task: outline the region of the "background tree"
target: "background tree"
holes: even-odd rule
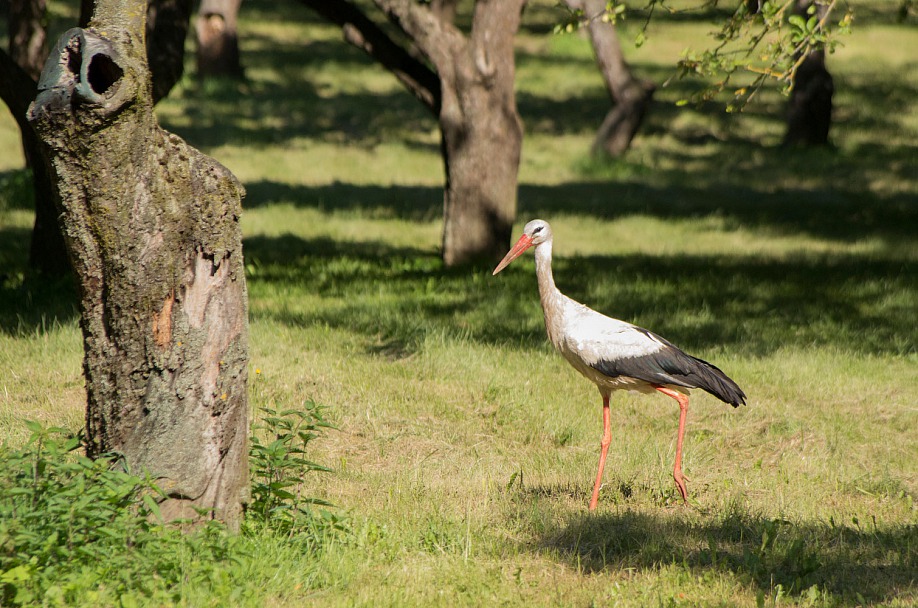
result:
[[[147,9],[146,36],[147,60],[152,80],[152,92],[154,105],[166,97],[173,88],[181,79],[184,71],[185,46],[194,0],[150,0]]]
[[[69,270],[63,239],[56,218],[53,188],[42,157],[39,141],[26,120],[28,105],[35,97],[38,77],[47,55],[45,18],[46,0],[12,0],[8,8],[9,54],[0,51],[0,96],[11,111],[20,129],[23,153],[26,166],[32,173],[35,216],[29,258],[29,266],[47,276],[58,276],[66,274]]]
[[[823,144],[828,142],[834,85],[825,64],[826,54],[832,52],[839,41],[839,35],[849,33],[854,11],[849,6],[832,28],[830,20],[839,0],[782,0],[778,2],[764,2],[760,0],[745,0],[737,5],[736,10],[715,35],[717,46],[702,52],[687,50],[679,64],[683,75],[700,75],[714,79],[716,84],[707,88],[697,99],[710,99],[729,86],[735,74],[744,72],[754,74],[753,82],[735,89],[733,102],[728,105],[728,110],[741,110],[760,89],[766,81],[775,80],[783,84],[785,92],[791,93],[788,115],[788,127],[783,143]],[[663,0],[651,0],[650,8],[663,4]]]
[[[8,27],[10,31],[9,55],[0,50],[0,95],[16,119],[20,130],[26,166],[31,170],[34,196],[35,218],[30,248],[29,266],[43,275],[56,276],[67,274],[70,270],[62,235],[57,220],[53,188],[44,163],[40,159],[40,147],[26,119],[27,106],[35,97],[38,76],[47,54],[46,37],[45,0],[21,1],[9,4]],[[147,55],[153,78],[153,95],[154,103],[166,96],[182,76],[184,63],[184,43],[187,33],[192,4],[192,0],[150,0],[148,7],[147,34]],[[92,14],[93,0],[82,0],[80,22],[82,26],[87,25]]]
[[[818,47],[800,46],[792,52],[794,63],[789,77],[791,89],[787,112],[787,128],[782,145],[824,145],[828,143],[828,136],[831,124],[832,102],[834,91],[834,82],[826,66],[824,48]],[[791,21],[800,33],[798,37],[807,32],[815,32],[823,28],[829,9],[827,5],[809,0],[794,0],[786,6],[791,6],[792,14]],[[746,9],[749,15],[757,15],[766,8],[761,0],[746,0]]]
[[[28,118],[40,136],[56,190],[68,252],[79,283],[87,400],[87,452],[93,457],[112,450],[121,453],[132,470],[150,470],[168,495],[161,507],[166,518],[195,516],[192,507],[204,509],[236,528],[247,496],[247,318],[247,302],[239,222],[242,188],[229,171],[156,124],[144,44],[145,0],[99,0],[88,29],[71,29],[60,38],[46,65]]]
[[[357,4],[344,0],[300,0],[323,17],[342,27],[345,40],[363,50],[387,69],[437,117],[441,133],[441,146],[446,174],[442,255],[446,265],[453,266],[481,258],[499,260],[509,243],[516,212],[517,178],[523,131],[515,100],[514,83],[515,67],[513,41],[526,0],[477,0],[474,5],[468,34],[454,25],[455,3],[448,0],[431,5],[411,0],[374,0],[375,5],[397,30],[391,34],[375,23]]]
[[[240,58],[237,27],[238,13],[242,0],[201,0],[195,24],[197,47],[196,59],[198,76],[202,78],[219,77],[242,78],[244,74]]]
[[[826,66],[826,54],[824,48],[814,48],[797,53],[798,66],[794,73],[791,93],[787,113],[787,128],[783,143],[787,145],[800,144],[810,146],[828,144],[832,112],[832,99],[834,92],[834,84],[833,79]],[[794,15],[801,20],[817,19],[817,27],[821,27],[827,17],[828,9],[825,4],[817,4],[809,0],[795,0]]]
[[[592,146],[592,154],[597,155],[620,156],[627,150],[641,125],[650,106],[656,88],[653,82],[636,78],[625,60],[613,20],[614,13],[607,12],[607,2],[603,0],[566,0],[567,6],[574,10],[578,19],[583,18],[590,37],[596,61],[613,105],[600,126]]]
[[[42,69],[47,53],[44,20],[47,7],[46,0],[10,0],[9,5],[8,31],[9,37],[9,52],[13,61],[22,68],[31,77],[36,80]]]

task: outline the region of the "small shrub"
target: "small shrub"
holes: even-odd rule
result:
[[[272,408],[260,408],[265,415],[260,424],[254,425],[250,446],[251,500],[247,508],[246,516],[249,522],[270,527],[274,531],[291,536],[299,535],[307,539],[316,539],[331,531],[343,531],[341,520],[330,510],[316,507],[331,507],[327,501],[303,496],[303,477],[312,472],[331,472],[328,468],[306,458],[309,443],[321,436],[322,429],[333,428],[323,417],[321,406],[312,401],[307,401],[302,409],[279,410]]]
[[[27,422],[31,434],[25,446],[17,450],[0,448],[0,606],[46,605],[133,605],[144,598],[160,603],[178,602],[186,586],[226,589],[227,572],[240,552],[240,541],[227,534],[220,523],[210,522],[191,534],[182,534],[179,529],[162,524],[155,498],[163,494],[149,478],[134,475],[115,454],[94,460],[78,454],[82,439],[59,428],[46,428],[35,422]]]
[[[188,534],[161,519],[156,500],[164,495],[149,477],[134,474],[115,453],[92,461],[79,453],[83,440],[61,428],[47,428],[36,422],[27,422],[31,437],[21,449],[0,448],[0,606],[49,605],[156,605],[182,603],[193,592],[236,604],[254,589],[245,583],[257,572],[272,580],[280,566],[256,557],[282,534],[291,559],[309,554],[330,535],[345,530],[340,518],[326,508],[327,502],[303,496],[302,479],[309,472],[330,470],[305,458],[307,447],[328,425],[316,404],[309,402],[303,410],[280,411],[265,409],[267,415],[255,431],[251,447],[252,499],[247,511],[246,536],[230,536],[219,522],[210,521]]]
[[[45,428],[36,422],[27,422],[31,437],[22,449],[0,451],[0,605],[17,605],[85,601],[88,590],[103,587],[117,597],[130,590],[133,574],[152,565],[146,557],[151,544],[162,544],[156,519],[158,512],[154,498],[159,491],[150,480],[133,474],[122,467],[114,468],[116,456],[91,460],[75,453],[81,445],[80,438],[58,428]]]

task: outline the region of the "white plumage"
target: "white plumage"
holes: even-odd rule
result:
[[[611,438],[609,410],[609,397],[613,390],[625,389],[649,393],[657,390],[677,400],[681,408],[673,476],[683,500],[688,501],[681,466],[681,456],[689,388],[700,388],[734,406],[745,403],[745,394],[734,382],[715,366],[687,354],[656,334],[627,322],[605,316],[562,294],[555,285],[551,269],[552,249],[552,232],[549,224],[542,220],[533,220],[524,227],[523,235],[494,270],[495,275],[528,249],[534,246],[538,284],[548,337],[557,350],[574,368],[597,386],[602,396],[604,430],[599,468],[590,504],[591,510],[596,508],[606,455]]]

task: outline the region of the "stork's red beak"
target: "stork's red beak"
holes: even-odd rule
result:
[[[533,239],[530,235],[523,234],[517,242],[501,261],[493,271],[492,276],[497,274],[529,248],[532,244]]]

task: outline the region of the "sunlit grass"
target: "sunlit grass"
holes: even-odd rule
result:
[[[447,271],[439,260],[443,171],[435,120],[391,78],[341,42],[339,32],[318,23],[296,5],[246,2],[243,11],[243,48],[249,83],[197,86],[191,76],[157,110],[163,124],[230,167],[247,187],[243,224],[250,304],[252,407],[296,407],[308,398],[326,405],[337,428],[315,444],[314,458],[335,472],[309,482],[308,493],[337,503],[353,534],[307,557],[266,538],[246,550],[259,566],[235,597],[241,606],[686,605],[908,606],[918,601],[916,536],[918,359],[915,143],[918,139],[914,26],[867,21],[830,60],[837,87],[832,150],[781,150],[783,97],[769,88],[742,115],[726,115],[716,106],[676,108],[673,104],[698,85],[678,80],[659,90],[648,123],[624,160],[596,161],[586,152],[609,104],[584,37],[545,35],[546,13],[532,10],[518,46],[519,103],[526,127],[520,182],[518,226],[537,215],[554,223],[557,284],[570,295],[606,313],[647,326],[726,370],[749,394],[749,406],[734,410],[703,393],[693,396],[684,453],[692,506],[679,507],[671,476],[677,408],[664,397],[618,394],[612,405],[613,439],[599,511],[586,513],[601,428],[600,395],[546,344],[531,259],[523,259],[496,278],[484,267]],[[0,214],[0,440],[15,444],[26,436],[21,421],[34,418],[76,430],[82,423],[81,341],[71,288],[30,283],[24,273],[31,214],[8,203]],[[665,19],[653,25],[646,45],[626,51],[639,72],[662,83],[682,47],[702,44],[708,22]],[[2,116],[0,172],[20,167],[13,123]],[[182,596],[188,606],[209,603],[200,590],[186,589]],[[625,22],[623,40],[633,38],[639,19]]]

